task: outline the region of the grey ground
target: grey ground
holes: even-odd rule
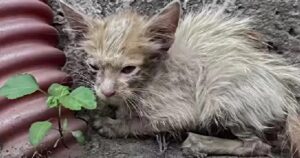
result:
[[[281,54],[293,64],[300,64],[300,0],[229,0],[228,6],[226,12],[227,14],[235,13],[246,17],[251,16],[256,20],[253,24],[256,30],[264,35],[264,41],[270,45],[269,49],[271,53]],[[166,157],[179,158],[183,157],[182,153],[179,148],[179,142],[172,142],[164,155],[160,155],[157,144],[154,138],[142,139],[106,139],[92,132],[90,135],[90,140],[85,147],[86,150],[85,157],[90,158],[98,158],[102,157],[113,158],[125,158],[129,157],[138,158],[145,158]],[[171,0],[122,0],[125,2],[114,0],[64,0],[67,2],[80,9],[87,14],[93,16],[106,16],[114,12],[120,8],[132,7],[145,14],[152,15]],[[56,0],[49,0],[50,4],[54,11],[55,17],[54,24],[60,33],[60,48],[65,50],[67,58],[67,63],[64,69],[73,77],[75,84],[74,86],[81,85],[85,85],[89,76],[82,77],[86,70],[84,64],[79,61],[85,56],[80,50],[74,49],[76,41],[72,39],[72,35],[67,33],[65,21],[57,4]],[[190,10],[198,10],[203,4],[203,0],[188,0],[185,11]],[[97,112],[94,112],[93,116],[96,116]],[[222,3],[222,1],[218,1],[218,3]]]

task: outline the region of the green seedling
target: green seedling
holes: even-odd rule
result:
[[[38,91],[42,92],[43,94],[47,96],[46,102],[49,108],[57,108],[58,112],[58,129],[60,137],[56,142],[54,146],[58,146],[57,145],[60,140],[64,146],[67,147],[63,140],[64,134],[70,132],[80,144],[83,144],[85,141],[83,133],[79,130],[73,131],[68,131],[68,120],[64,119],[62,124],[62,118],[61,113],[62,107],[66,108],[73,111],[77,111],[83,109],[87,109],[91,110],[96,108],[97,105],[96,100],[94,93],[91,89],[82,86],[72,90],[68,87],[60,84],[54,83],[49,87],[47,92],[43,91],[39,86],[36,80],[33,75],[27,74],[18,74],[8,79],[0,89],[0,95],[9,99],[18,99],[25,96],[32,94]],[[48,120],[42,121],[34,122],[31,126],[29,130],[29,140],[30,144],[36,147],[40,144],[47,135],[52,128],[53,130],[53,124]]]

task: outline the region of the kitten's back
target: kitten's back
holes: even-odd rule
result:
[[[178,46],[182,46],[192,50],[207,54],[208,53],[216,53],[221,51],[219,50],[238,48],[242,50],[246,48],[249,49],[248,42],[244,40],[246,35],[251,32],[251,28],[249,24],[251,20],[247,18],[241,19],[234,15],[228,15],[224,14],[224,8],[221,6],[213,6],[209,5],[202,8],[200,12],[193,13],[188,13],[181,22],[176,32],[176,37],[174,45]]]

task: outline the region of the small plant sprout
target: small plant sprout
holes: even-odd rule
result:
[[[54,83],[48,88],[48,93],[39,88],[39,86],[36,80],[33,75],[27,74],[18,74],[8,79],[0,89],[0,95],[9,99],[18,99],[27,95],[29,95],[37,91],[41,92],[47,96],[46,102],[49,108],[58,108],[58,131],[61,137],[55,142],[54,147],[61,141],[63,145],[67,148],[67,147],[63,140],[64,134],[70,132],[80,144],[83,144],[85,141],[83,133],[79,130],[73,131],[68,131],[68,120],[66,119],[62,120],[61,112],[63,107],[73,111],[77,111],[83,109],[83,108],[91,110],[96,108],[97,104],[96,102],[96,98],[92,90],[88,88],[82,86],[77,88],[72,91],[69,87],[60,84]],[[29,132],[29,140],[30,144],[36,147],[40,144],[53,126],[51,122],[46,120],[47,121],[40,121],[32,123]]]

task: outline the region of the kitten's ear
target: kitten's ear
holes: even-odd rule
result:
[[[83,15],[83,14],[78,11],[62,0],[59,0],[59,3],[62,9],[63,13],[69,24],[72,29],[78,31],[85,33],[87,32],[88,28],[88,24],[87,17]]]
[[[164,50],[168,50],[172,44],[174,40],[174,36],[180,19],[181,13],[181,7],[180,2],[179,0],[175,0],[170,3],[164,8],[163,8],[161,12],[152,17],[150,20],[149,32],[154,41],[160,42],[162,45]]]

